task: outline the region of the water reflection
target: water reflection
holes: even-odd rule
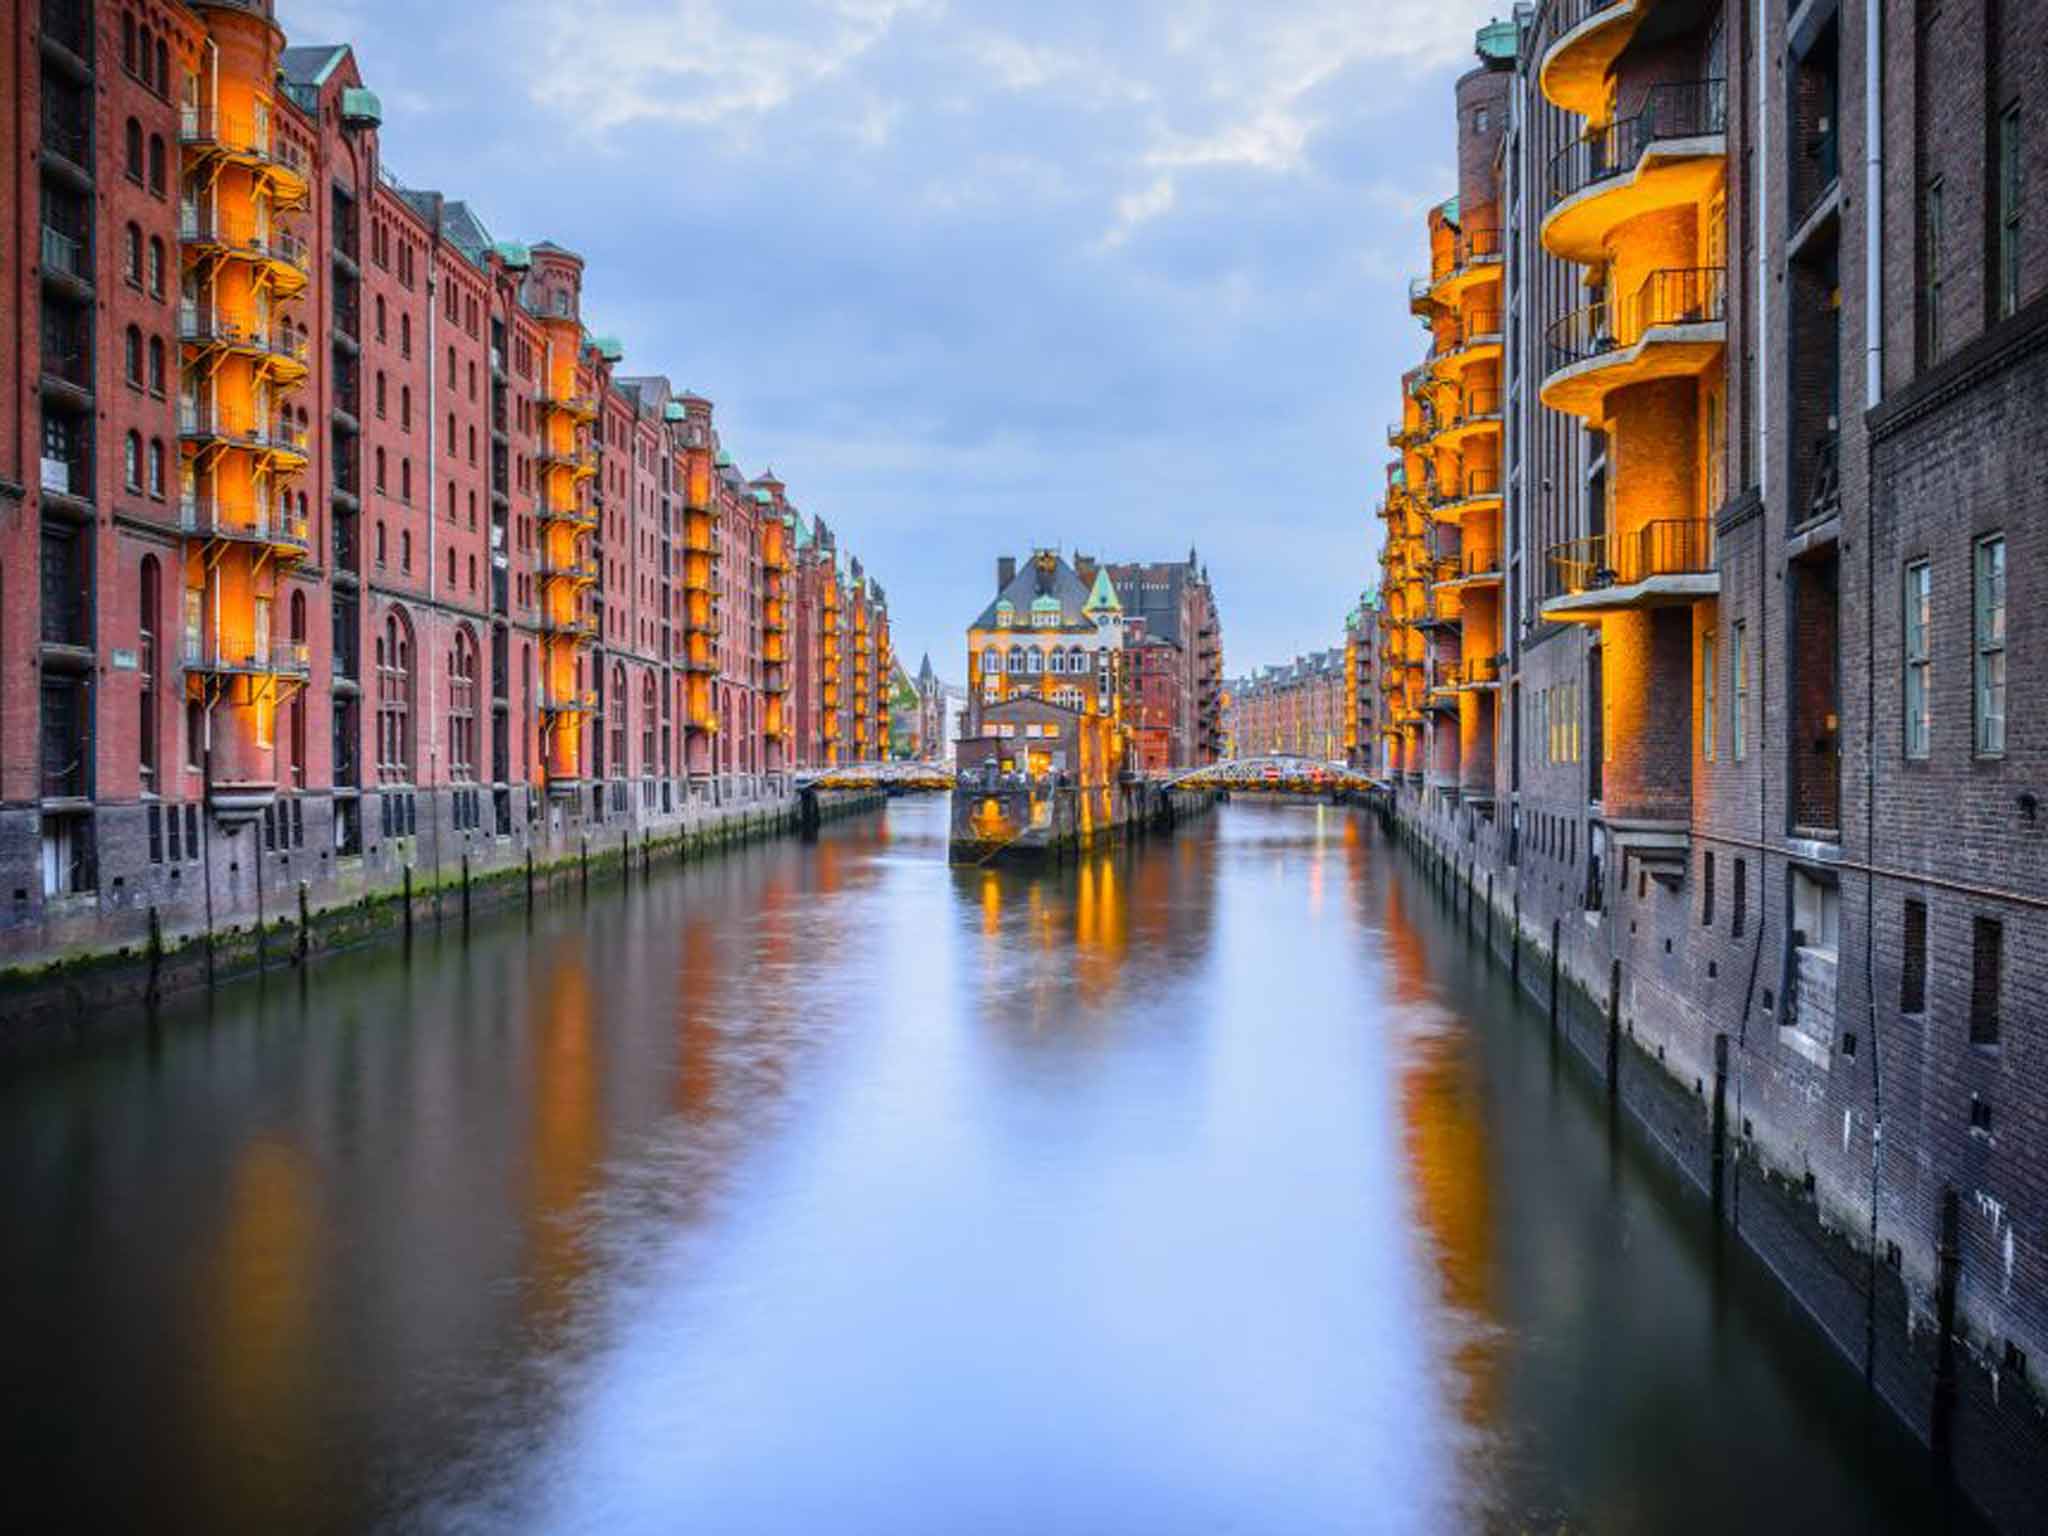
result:
[[[1838,1433],[1855,1415],[1854,1386],[1767,1294],[1730,1287],[1722,1321],[1696,1217],[1547,1054],[1546,1037],[1367,822],[1331,808],[1239,804],[1174,836],[1041,874],[948,868],[942,802],[900,802],[876,819],[547,902],[537,911],[360,955],[297,986],[243,987],[170,1011],[158,1036],[0,1083],[0,1221],[0,1290],[18,1323],[4,1424],[18,1523],[34,1528],[854,1531],[1728,1529],[1798,1521],[1912,1529],[1926,1509],[1911,1456]],[[1700,1478],[1701,1466],[1762,1468],[1755,1478]]]

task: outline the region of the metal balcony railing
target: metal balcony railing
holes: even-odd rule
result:
[[[81,347],[58,346],[46,333],[42,350],[41,368],[44,376],[57,379],[89,392],[93,386],[91,353]]]
[[[1633,172],[1650,146],[1660,142],[1722,134],[1726,129],[1726,82],[1720,78],[1652,86],[1636,114],[1590,130],[1559,150],[1550,161],[1548,180],[1552,207],[1597,183]]]
[[[1714,529],[1712,519],[1664,519],[1650,522],[1631,533],[1594,536],[1552,546],[1547,559],[1546,597],[1559,597],[1634,585],[1655,577],[1712,573],[1715,567]]]
[[[41,264],[46,268],[75,279],[90,282],[92,278],[89,243],[83,238],[69,234],[45,224],[41,231]]]
[[[1558,318],[1547,331],[1550,372],[1630,348],[1656,327],[1722,322],[1726,317],[1726,272],[1724,267],[1662,269],[1648,274],[1635,292],[1620,302],[1601,300]]]
[[[1455,420],[1458,425],[1499,419],[1502,415],[1504,397],[1498,389],[1475,389],[1466,391],[1459,405]]]
[[[306,642],[290,640],[238,640],[222,642],[218,638],[187,635],[183,647],[183,661],[186,668],[195,671],[304,677],[310,675],[310,647]]]
[[[212,406],[186,401],[180,403],[178,416],[180,436],[198,439],[219,439],[234,446],[263,451],[278,451],[304,455],[308,450],[308,434],[295,425],[284,421],[235,423],[228,421]]]
[[[180,500],[180,530],[192,535],[264,542],[310,552],[311,540],[309,521],[284,505],[273,506],[255,502],[240,503],[205,494],[189,494]]]
[[[1544,29],[1540,47],[1546,51],[1559,37],[1566,35],[1590,17],[1617,4],[1619,0],[1552,0],[1545,13]]]
[[[259,349],[274,356],[306,364],[309,358],[309,344],[305,337],[289,327],[278,326],[266,333],[237,319],[204,309],[193,300],[180,301],[178,313],[178,337],[183,342]]]
[[[304,273],[309,260],[305,241],[295,234],[275,228],[259,229],[254,220],[234,218],[224,212],[187,205],[179,211],[179,238],[182,243],[219,245],[238,255],[279,263]]]
[[[44,149],[60,155],[74,166],[88,172],[92,169],[92,137],[89,124],[65,122],[49,106],[47,97],[41,125],[41,138]]]

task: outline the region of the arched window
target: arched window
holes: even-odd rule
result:
[[[132,222],[126,226],[124,253],[124,277],[139,288],[143,282],[143,260],[144,240],[140,226]]]
[[[166,488],[166,455],[164,441],[152,437],[148,449],[148,489],[151,496],[160,500],[164,497]]]
[[[402,385],[400,393],[400,424],[402,430],[409,432],[411,427],[411,393],[409,385]]]
[[[401,356],[407,358],[411,356],[412,346],[410,318],[409,314],[401,314],[400,321],[400,346]]]
[[[388,553],[386,524],[380,518],[375,525],[375,562],[380,568],[386,566]]]
[[[376,491],[381,494],[387,492],[387,456],[385,448],[380,445],[374,450],[374,484]]]
[[[1006,659],[1006,671],[1012,675],[1022,675],[1025,670],[1025,653],[1022,647],[1007,652]]]
[[[475,554],[471,553],[467,558],[468,589],[473,596],[477,590],[478,578],[478,566]]]
[[[386,317],[386,304],[383,295],[377,295],[374,301],[375,338],[380,342],[387,340]],[[380,396],[380,413],[381,411],[381,394]]]
[[[984,675],[999,674],[1003,669],[1003,651],[992,647],[983,652],[981,669]]]
[[[305,688],[294,690],[289,708],[288,737],[289,770],[293,786],[302,788],[306,780],[306,711]],[[289,631],[295,657],[304,656],[307,639],[307,606],[304,592],[295,590],[292,594],[289,607]]]
[[[159,36],[155,45],[155,63],[156,87],[159,93],[168,96],[170,92],[170,70],[168,49],[165,40]]]
[[[139,60],[136,23],[132,14],[124,13],[122,20],[122,55],[124,67],[132,74],[139,70]]]
[[[469,627],[465,624],[457,629],[450,664],[450,776],[460,780],[473,780],[476,776],[478,645]]]
[[[410,506],[412,498],[412,484],[411,465],[409,457],[402,457],[400,463],[400,499]]]
[[[144,355],[143,338],[138,327],[131,325],[126,328],[124,340],[124,361],[126,380],[131,387],[142,388],[144,381]]]
[[[1044,658],[1042,653],[1034,647],[1029,649],[1027,653],[1027,670],[1030,675],[1038,675],[1042,671]]]
[[[167,158],[165,141],[160,135],[152,134],[149,140],[149,185],[151,192],[160,197],[165,195],[167,188]]]
[[[452,592],[456,585],[457,563],[457,552],[451,545],[446,552],[446,585]]]
[[[161,337],[151,337],[148,343],[148,388],[155,394],[161,396],[166,392],[166,353]]]
[[[623,777],[627,772],[626,752],[628,703],[625,673],[622,665],[615,664],[612,672],[610,696],[607,701],[611,727],[611,759],[610,772],[613,777]]]
[[[642,749],[641,772],[643,776],[652,776],[655,770],[655,735],[658,706],[654,677],[650,673],[643,675],[642,701],[641,740]]]
[[[142,488],[142,441],[139,434],[132,430],[127,433],[124,444],[124,482],[129,490],[139,492]]]
[[[148,290],[154,298],[163,299],[165,291],[165,245],[159,237],[151,237],[149,244],[148,271]]]
[[[135,58],[128,63],[132,72],[138,72],[146,83],[152,80],[152,34],[150,28],[145,25],[140,28],[138,45]]]
[[[127,120],[125,129],[126,174],[140,185],[144,177],[144,132],[139,119],[132,117]]]
[[[402,610],[393,610],[387,617],[376,644],[377,682],[377,751],[380,782],[401,784],[412,782],[413,648],[410,622]]]
[[[410,573],[412,566],[412,542],[410,530],[401,530],[400,537],[400,567],[403,572]]]
[[[137,662],[139,686],[138,755],[141,791],[152,794],[157,791],[158,745],[157,706],[157,639],[161,623],[161,567],[156,555],[145,555],[140,563],[138,602],[138,635]]]

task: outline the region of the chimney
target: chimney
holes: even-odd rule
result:
[[[1007,588],[1015,578],[1016,570],[1016,559],[1010,556],[1002,556],[997,560],[997,587],[998,593]]]
[[[1077,575],[1083,585],[1092,587],[1097,573],[1097,563],[1094,558],[1076,553],[1074,562]]]

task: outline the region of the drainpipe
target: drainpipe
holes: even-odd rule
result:
[[[1768,370],[1768,242],[1763,235],[1770,222],[1767,216],[1770,156],[1769,28],[1770,0],[1754,0],[1757,65],[1755,105],[1759,151],[1753,166],[1759,186],[1754,203],[1758,226],[1752,233],[1756,243],[1755,329],[1757,334],[1755,427],[1758,445],[1758,481],[1760,493],[1767,503],[1770,485]]]
[[[1865,230],[1865,306],[1867,318],[1865,412],[1875,408],[1883,398],[1883,127],[1883,5],[1876,0],[1865,0],[1865,99],[1864,132],[1866,149]],[[1871,1056],[1872,1112],[1865,1334],[1865,1381],[1874,1380],[1876,1356],[1879,1202],[1882,1184],[1884,1113],[1882,1066],[1875,988],[1875,915],[1878,881],[1874,868],[1866,882],[1865,985]],[[1875,741],[1876,675],[1874,666],[1866,666],[1866,846],[1874,853],[1877,755]],[[1872,497],[1866,482],[1865,525],[1861,532],[1866,558],[1866,657],[1875,657],[1876,570]],[[1866,437],[1866,463],[1870,456]]]
[[[426,414],[425,507],[427,514],[427,613],[422,616],[430,621],[436,605],[435,595],[438,563],[436,498],[439,421],[437,398],[438,361],[437,332],[438,257],[442,230],[442,205],[437,196],[424,285],[425,303],[424,327],[426,370],[425,405]],[[437,789],[441,777],[439,753],[441,715],[435,701],[433,647],[421,647],[415,641],[415,660],[419,662],[418,674],[424,678],[424,706],[428,721],[427,784],[433,840],[436,914],[439,918],[442,828]]]

